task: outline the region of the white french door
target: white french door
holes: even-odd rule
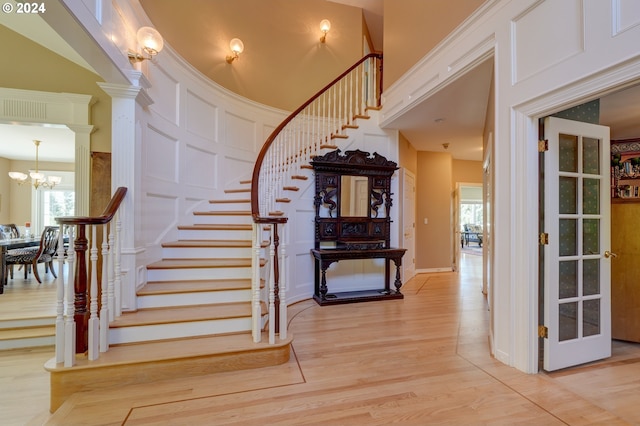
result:
[[[544,249],[544,324],[548,330],[548,337],[544,339],[544,370],[551,371],[608,357],[611,355],[611,344],[610,241],[610,144],[608,127],[550,117],[545,119],[544,129],[549,148],[544,157],[544,231],[548,236],[548,243]]]

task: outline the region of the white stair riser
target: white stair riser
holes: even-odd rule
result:
[[[55,345],[55,336],[50,336],[32,337],[28,338],[14,339],[0,341],[0,350],[18,349],[34,347],[51,346]]]
[[[251,267],[232,267],[230,268],[196,268],[174,269],[151,269],[147,271],[147,281],[167,281],[219,279],[230,278],[251,278]]]
[[[253,223],[251,215],[235,215],[232,214],[228,215],[194,215],[193,224],[227,224],[231,223],[236,224],[249,224]]]
[[[252,230],[199,230],[179,230],[178,235],[178,240],[225,240],[244,241],[252,239]]]
[[[194,299],[199,304],[230,303],[235,302],[251,302],[251,291],[247,289],[245,290],[230,290],[202,292],[180,293],[149,295],[142,295],[137,298],[137,305],[139,309],[180,306],[189,306],[194,304]]]
[[[5,329],[19,328],[34,327],[51,325],[55,325],[55,317],[50,317],[22,319],[6,320],[0,321],[0,330]]]
[[[240,248],[236,247],[167,247],[163,249],[163,258],[168,259],[200,259],[223,258],[251,258],[251,247],[244,247]]]
[[[245,201],[243,202],[219,203],[209,203],[210,209],[217,211],[250,211],[251,207],[250,202]],[[242,199],[247,199],[250,197],[246,196]]]
[[[247,317],[175,323],[111,328],[109,335],[109,344],[117,344],[172,339],[177,338],[190,337],[239,332],[247,331],[251,331],[251,316]]]

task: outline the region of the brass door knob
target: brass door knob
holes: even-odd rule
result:
[[[609,257],[616,258],[617,256],[617,254],[609,251],[610,250],[606,250],[604,253],[604,257],[607,258],[611,258]]]

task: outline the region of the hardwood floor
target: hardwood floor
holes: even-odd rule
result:
[[[0,352],[0,385],[5,392],[0,400],[1,424],[16,425],[141,424],[200,425],[240,424],[245,425],[349,425],[426,424],[627,425],[640,424],[640,345],[613,342],[613,356],[606,360],[549,374],[527,375],[494,360],[489,354],[487,305],[481,290],[481,257],[464,255],[460,273],[420,274],[403,287],[405,299],[321,307],[308,300],[289,307],[290,331],[294,336],[291,361],[279,366],[157,382],[152,386],[137,385],[76,395],[54,415],[48,416],[48,378],[41,365],[52,355],[52,349]]]

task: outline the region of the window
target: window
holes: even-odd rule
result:
[[[483,222],[483,206],[481,202],[462,202],[460,205],[460,224],[469,224],[478,225],[482,226]]]
[[[48,172],[42,171],[46,174],[54,174],[62,177],[62,182],[52,189],[41,187],[38,189],[32,189],[32,197],[31,228],[35,235],[39,235],[43,230],[45,226],[53,225],[57,225],[55,218],[62,216],[73,216],[75,213],[75,203],[74,172]]]

